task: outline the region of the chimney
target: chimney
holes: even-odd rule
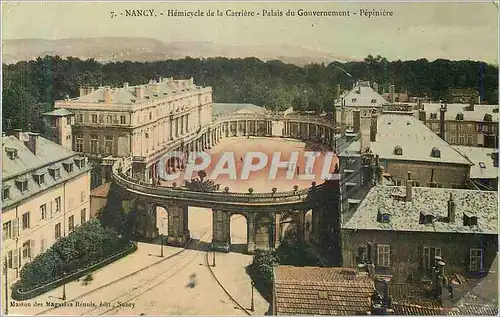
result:
[[[373,243],[369,242],[367,244],[367,264],[371,264],[372,262],[372,244]]]
[[[359,111],[352,113],[359,116],[359,123],[360,145],[360,153],[365,153],[367,150],[371,148],[370,143],[371,129],[370,124],[371,126],[371,116],[368,114],[359,115],[360,113]]]
[[[383,182],[384,176],[383,178],[384,170],[385,170],[383,166],[379,166],[379,175],[378,175],[379,177],[378,182],[379,180],[379,184],[383,184]]]
[[[110,104],[111,102],[111,88],[105,88],[104,95],[104,100],[106,104]]]
[[[25,144],[32,153],[36,155],[37,153],[37,139],[39,135],[39,133],[36,133],[30,132],[28,133],[29,137],[28,141],[25,142]]]
[[[377,122],[378,122],[377,118],[378,118],[376,113],[372,112],[371,116],[370,129],[370,142],[376,142],[376,137],[378,129]]]
[[[127,82],[126,81],[123,85],[123,88],[128,88],[129,87],[129,83]]]
[[[450,197],[447,204],[448,208],[448,222],[450,223],[454,223],[456,219],[456,205],[453,199],[452,193],[450,193]]]
[[[440,110],[439,135],[444,141],[445,139],[445,114],[447,110],[447,106],[446,104],[442,104]]]
[[[406,202],[411,202],[412,200],[412,190],[413,182],[411,179],[411,172],[408,171],[408,177],[406,183]]]
[[[353,132],[356,133],[360,133],[361,125],[361,113],[359,109],[356,109],[352,111],[353,121]]]
[[[21,136],[22,130],[22,129],[14,129],[14,135],[19,141]]]
[[[373,82],[373,88],[375,92],[379,93],[379,87],[377,82]]]
[[[137,99],[143,99],[144,97],[144,87],[142,86],[136,86],[135,89],[135,94]]]
[[[392,83],[389,87],[390,101],[391,103],[395,103],[395,85],[393,84]]]
[[[337,100],[340,100],[341,91],[341,87],[340,84],[337,84],[336,97]]]
[[[444,286],[443,279],[444,281],[444,268],[445,264],[446,263],[441,260],[437,262],[437,266],[435,269],[435,293],[437,298],[441,298],[442,292],[443,294],[442,289]]]
[[[426,111],[421,109],[419,110],[418,111],[419,120],[425,122],[426,120]]]
[[[79,90],[80,93],[79,94],[80,97],[82,97],[86,95],[87,93],[87,88],[85,87],[80,87]]]
[[[467,110],[471,111],[474,111],[475,109],[475,105],[474,98],[471,97],[470,100],[469,109]]]

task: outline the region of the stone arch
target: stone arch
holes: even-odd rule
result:
[[[314,223],[313,222],[313,211],[312,209],[305,211],[305,216],[304,235],[304,241],[308,243],[312,241],[313,237],[312,238],[313,232],[314,229],[315,231],[315,227],[313,230]]]
[[[161,205],[157,205],[153,208],[155,209],[156,227],[157,225],[158,234],[162,235],[166,238],[169,234],[169,212],[167,208],[167,207]]]
[[[229,216],[229,224],[231,252],[244,253],[248,251],[249,233],[248,222],[248,217],[246,213],[233,212]]]
[[[290,240],[295,242],[303,240],[303,214],[298,211],[287,211],[279,213],[279,220],[278,237],[280,242],[286,240]]]

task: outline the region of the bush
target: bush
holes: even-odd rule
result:
[[[74,229],[67,237],[63,237],[58,240],[45,252],[39,255],[31,262],[26,264],[20,271],[20,277],[19,286],[21,290],[27,290],[35,288],[46,283],[60,278],[99,261],[122,249],[127,245],[127,241],[119,236],[115,230],[102,227],[99,221],[95,220],[91,220],[86,223]]]

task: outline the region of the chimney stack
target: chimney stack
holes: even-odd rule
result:
[[[341,91],[341,87],[340,84],[337,84],[336,97],[337,100],[340,100]]]
[[[418,111],[419,120],[425,122],[426,120],[426,111],[421,109],[419,110]]]
[[[111,102],[111,88],[105,88],[104,95],[104,99],[106,104],[110,104]]]
[[[376,142],[376,137],[378,129],[377,122],[378,122],[377,117],[378,119],[376,112],[372,112],[371,116],[370,129],[370,142]]]
[[[359,128],[358,132],[360,135],[360,153],[364,153],[369,149],[371,148],[370,143],[370,137],[371,133],[370,128],[371,122],[371,118],[370,114],[366,114],[360,115],[359,109],[357,112],[354,112],[354,115],[357,115],[359,119]]]
[[[408,177],[406,183],[406,202],[411,202],[412,200],[412,188],[413,182],[411,179],[411,172],[408,171]]]
[[[392,83],[389,87],[390,101],[391,103],[395,103],[395,85],[393,84]]]
[[[377,82],[373,82],[373,88],[375,92],[379,93],[379,86]]]
[[[469,109],[467,110],[472,111],[476,110],[475,109],[475,104],[474,99],[472,96],[470,99]]]
[[[22,130],[22,129],[14,129],[14,135],[19,141],[21,136]]]
[[[456,219],[456,205],[453,199],[452,193],[450,193],[450,197],[448,201],[448,219],[449,223],[454,223]]]
[[[87,93],[86,94],[87,90],[86,87],[80,87],[79,90],[79,96],[82,97],[86,95]]]
[[[135,89],[135,94],[137,99],[143,99],[144,97],[144,87],[142,86],[136,86]]]
[[[129,87],[129,83],[127,82],[126,81],[123,85],[123,88],[128,88]]]
[[[440,114],[439,131],[439,135],[444,141],[445,139],[445,114],[447,110],[447,106],[446,104],[442,104],[440,110]]]
[[[26,145],[31,152],[36,155],[37,153],[37,139],[39,135],[39,133],[36,133],[30,132],[28,133],[29,137],[28,141],[25,142]]]

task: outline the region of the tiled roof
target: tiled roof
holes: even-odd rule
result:
[[[361,82],[354,88],[345,94],[343,97],[345,101],[345,107],[379,107],[388,102],[384,98],[373,89],[369,85],[369,83]]]
[[[266,112],[265,108],[253,104],[241,103],[212,103],[212,116],[222,115],[226,115],[232,113],[252,113],[261,114]]]
[[[377,117],[377,128],[376,141],[369,143],[374,154],[378,154],[381,159],[413,161],[451,163],[457,164],[472,165],[472,163],[468,160],[455,149],[431,130],[423,123],[414,117],[395,114],[383,114]],[[360,149],[360,141],[358,140],[350,144],[346,150],[341,153],[341,156],[347,156],[355,154],[359,155]],[[437,147],[440,151],[440,157],[431,157],[433,147]],[[398,146],[402,148],[402,155],[396,155],[394,150]]]
[[[9,187],[9,198],[4,200],[2,203],[3,210],[39,193],[55,185],[63,183],[83,173],[89,172],[91,168],[88,164],[81,168],[74,164],[72,172],[68,173],[63,166],[62,162],[74,162],[75,159],[80,158],[76,153],[66,149],[59,145],[42,137],[38,136],[37,139],[36,155],[27,148],[24,142],[18,139],[14,136],[7,136],[2,138],[2,171],[3,175],[2,184],[3,188]],[[27,190],[21,192],[15,183],[20,180],[28,180]],[[17,157],[13,159],[9,158],[5,150],[7,147],[17,149]],[[49,174],[48,168],[54,168],[59,169],[59,178],[55,178]],[[34,179],[34,175],[39,175],[44,173],[44,183],[39,185]]]
[[[401,304],[403,305],[397,304],[393,304],[392,307],[394,315],[415,315],[413,316],[422,315],[432,316],[437,315],[441,315],[443,311],[439,308],[434,308],[422,306],[415,305]]]
[[[276,273],[274,285],[275,289],[276,311],[277,315],[365,315],[371,308],[371,301],[370,297],[374,291],[374,282],[365,274],[358,274],[355,269],[340,268],[299,267],[284,266],[280,266],[276,269]]]
[[[492,120],[498,122],[498,112],[494,114],[493,109],[497,109],[500,107],[497,105],[474,105],[474,111],[470,111],[464,110],[469,106],[466,104],[447,104],[447,110],[445,113],[445,120],[450,121],[456,119],[458,113],[462,113],[464,117],[462,121],[473,121],[480,122],[484,120],[484,114],[492,114]],[[427,119],[429,119],[431,113],[436,113],[438,121],[440,117],[440,110],[441,104],[437,103],[430,103],[424,104],[424,108],[426,112]],[[416,115],[418,117],[418,110]]]
[[[470,179],[493,179],[498,178],[498,167],[494,167],[492,153],[498,153],[498,149],[486,148],[479,147],[457,146],[452,146],[457,150],[464,156],[470,160],[474,164],[471,168],[470,173]]]
[[[487,191],[421,187],[412,187],[412,202],[397,199],[393,196],[406,196],[405,186],[376,186],[371,189],[350,220],[341,227],[345,229],[388,230],[431,232],[472,233],[498,234],[498,196],[497,192]],[[450,223],[442,221],[435,221],[430,224],[419,224],[420,212],[430,212],[437,218],[447,216],[448,209],[447,204],[451,193],[456,206],[456,219],[454,223]],[[463,213],[475,215],[478,217],[478,226],[463,226]],[[378,212],[385,209],[391,213],[389,223],[382,223],[377,221]]]
[[[109,182],[97,187],[91,191],[91,197],[95,197],[106,198],[108,197],[109,189],[110,191],[111,182]]]
[[[432,309],[439,309],[441,306],[441,302],[431,295],[432,287],[430,283],[429,284],[419,283],[421,284],[401,283],[389,283],[389,294],[391,298],[393,305],[405,306],[414,307],[420,307]]]

